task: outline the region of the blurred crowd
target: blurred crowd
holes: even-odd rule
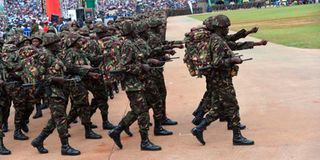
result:
[[[28,21],[34,18],[40,18],[42,15],[42,5],[40,0],[6,0],[5,5],[5,14],[7,17],[9,23],[24,21]]]

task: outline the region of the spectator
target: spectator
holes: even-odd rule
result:
[[[45,33],[47,33],[49,29],[48,23],[50,22],[46,21],[44,22],[43,31]]]

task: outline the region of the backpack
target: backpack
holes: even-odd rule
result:
[[[202,27],[197,27],[199,28],[192,28],[190,32],[186,33],[184,38],[185,44],[185,48],[184,63],[186,63],[188,69],[191,76],[193,77],[197,76],[200,77],[204,74],[203,72],[199,73],[199,69],[206,67],[208,67],[210,64],[211,57],[209,51],[209,47],[210,33],[206,28]]]

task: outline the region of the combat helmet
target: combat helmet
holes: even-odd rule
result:
[[[212,16],[210,17],[205,20],[204,19],[203,25],[205,25],[207,29],[212,30],[213,30],[218,27],[223,27],[221,28],[227,27],[231,25],[230,19],[227,16],[223,15],[219,14],[221,15],[214,16],[214,17]]]
[[[108,29],[107,28],[102,22],[97,22],[99,23],[95,24],[93,31],[96,33],[102,33],[107,32]]]
[[[131,20],[127,20],[123,21],[120,28],[123,36],[125,36],[135,31],[135,23]]]
[[[27,41],[29,41],[31,45],[31,41],[28,37],[21,35],[18,37],[18,41],[16,42],[16,46],[19,47],[20,47]]]
[[[90,34],[89,28],[85,26],[85,27],[80,28],[78,31],[79,34],[83,36],[89,36]]]
[[[42,36],[38,31],[37,33],[33,34],[31,38],[31,42],[33,39],[38,39],[40,42],[41,45],[43,43]]]
[[[43,36],[43,44],[44,46],[48,46],[49,45],[60,41],[60,37],[57,35],[53,33],[45,33]]]
[[[12,44],[4,44],[3,49],[2,47],[2,52],[5,53],[9,53],[14,52],[18,50],[18,47],[16,45]]]
[[[149,28],[149,24],[148,23],[144,21],[141,21],[137,23],[136,28],[136,30],[139,34],[140,33],[147,31]]]
[[[70,34],[66,36],[66,46],[69,48],[75,44],[81,37],[81,35],[73,33],[70,33]]]
[[[155,28],[160,26],[164,23],[160,20],[162,19],[151,17],[149,21],[148,22],[148,23],[151,28]]]

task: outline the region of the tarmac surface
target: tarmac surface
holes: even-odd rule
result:
[[[19,141],[13,140],[13,108],[10,117],[9,131],[4,140],[6,145],[13,153],[9,156],[0,156],[1,160],[14,160],[73,159],[83,159],[138,160],[210,160],[214,159],[225,160],[318,160],[320,156],[320,67],[320,49],[299,49],[270,43],[266,46],[239,52],[247,58],[253,57],[253,61],[249,61],[240,65],[240,71],[234,82],[240,107],[241,120],[248,128],[242,132],[245,137],[255,140],[255,146],[232,146],[232,132],[227,130],[225,122],[213,122],[203,134],[207,144],[203,147],[189,131],[194,127],[191,122],[193,117],[191,114],[199,102],[205,90],[205,79],[191,77],[183,60],[184,50],[177,50],[180,59],[165,65],[165,77],[168,91],[167,104],[168,116],[180,123],[176,126],[165,126],[165,128],[173,131],[174,135],[166,137],[154,137],[152,126],[149,133],[151,141],[156,144],[161,145],[162,151],[152,152],[140,151],[140,138],[137,125],[133,123],[131,130],[135,134],[132,138],[122,133],[122,142],[124,146],[123,150],[118,149],[107,135],[107,131],[102,130],[99,110],[92,120],[99,128],[94,130],[104,137],[100,140],[86,140],[84,136],[84,129],[79,123],[73,124],[69,131],[71,135],[70,144],[81,151],[81,155],[76,157],[60,156],[60,142],[56,130],[44,143],[50,153],[41,155],[29,143],[39,134],[49,118],[49,110],[44,111],[44,117],[36,120],[31,119],[30,125],[29,140],[25,141]],[[167,40],[182,40],[184,35],[190,28],[201,24],[201,22],[184,16],[168,18]],[[114,99],[109,101],[111,122],[117,124],[130,107],[125,94],[122,90]],[[259,40],[253,38],[249,38],[245,40]]]

